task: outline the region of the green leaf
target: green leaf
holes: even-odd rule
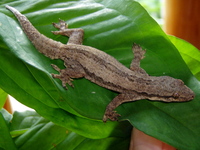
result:
[[[97,150],[103,150],[107,149],[116,150],[129,149],[129,143],[130,139],[124,138],[123,139],[121,138],[112,137],[108,138],[99,140],[89,140],[89,139],[85,141],[80,145],[79,145],[78,149],[83,150],[87,148],[87,147],[91,147],[88,149],[92,150],[92,147],[94,147],[98,145],[102,145],[98,147],[97,146]]]
[[[4,105],[7,99],[7,93],[5,92],[1,89],[0,90],[0,107],[1,109]]]
[[[16,144],[17,149],[23,150],[24,149],[28,149],[32,150],[39,149],[51,149],[55,147],[67,137],[70,132],[64,128],[56,125],[53,123],[43,118],[33,111],[18,112],[14,112],[12,119],[8,119],[8,115],[7,111],[3,110],[0,112],[3,114],[7,121],[10,120],[9,123],[5,123],[7,124],[7,131],[4,127],[1,121],[1,125],[0,131],[2,134],[0,135],[6,135],[4,136],[0,136],[4,138],[0,138],[1,144],[3,143],[5,145],[0,145],[2,147],[6,149],[16,149],[12,147],[12,146]],[[12,137],[16,137],[13,139],[9,139],[5,136],[8,134],[9,136],[11,132]],[[2,133],[1,129],[4,129]]]
[[[138,3],[134,1],[114,0],[107,0],[61,1],[39,1],[19,1],[8,4],[13,6],[29,18],[35,27],[43,34],[55,40],[66,43],[66,37],[52,35],[49,31],[56,30],[51,26],[51,22],[58,22],[57,19],[60,18],[67,21],[70,28],[82,27],[85,31],[84,45],[89,45],[102,50],[113,56],[128,68],[133,57],[131,46],[133,42],[140,44],[143,48],[147,50],[146,57],[141,62],[141,67],[145,69],[149,75],[156,76],[161,76],[166,75],[181,79],[194,91],[196,95],[195,99],[190,102],[182,103],[171,103],[153,102],[145,100],[124,104],[116,109],[122,116],[119,120],[129,120],[131,124],[140,130],[165,142],[179,149],[196,149],[200,147],[199,143],[200,123],[200,111],[199,92],[200,88],[199,81],[193,76],[180,55],[176,47],[171,42],[159,26]],[[49,64],[53,63],[59,66],[63,66],[61,61],[57,60],[53,61],[38,53],[25,36],[17,23],[5,15],[1,14],[0,19],[1,26],[0,31],[1,42],[3,47],[0,51],[0,87],[5,91],[15,97],[21,102],[35,109],[38,113],[52,121],[84,136],[92,138],[103,138],[116,135],[127,136],[127,132],[121,129],[122,123],[114,123],[108,122],[104,125],[101,120],[107,104],[118,94],[98,86],[84,79],[78,79],[73,82],[76,88],[69,88],[67,92],[61,86],[61,82],[52,78],[50,73],[56,73]],[[1,10],[6,14],[12,15],[3,9]],[[20,72],[15,70],[20,67]],[[5,44],[9,47],[8,49]]]
[[[27,129],[21,129],[19,130],[15,130],[10,132],[10,133],[13,139],[14,138],[18,136],[23,134],[29,130]]]
[[[9,129],[9,124],[7,123],[6,122],[4,118],[4,116],[8,116],[8,112],[2,109],[0,112],[0,136],[1,134],[0,139],[0,149],[11,150],[17,150],[16,146],[13,141],[10,134]]]
[[[104,150],[107,149],[127,149],[129,145],[129,140],[130,134],[126,137],[120,138],[108,138],[97,140],[89,139],[85,137],[79,135],[73,132],[69,131],[62,127],[58,126],[39,116],[36,112],[32,111],[27,111],[25,112],[14,112],[12,122],[10,126],[11,134],[15,136],[14,140],[18,149],[22,150],[25,149],[35,150],[36,149],[51,149],[62,150],[67,148],[68,150],[81,149],[96,149],[96,148]]]
[[[41,123],[33,127],[26,132],[15,140],[15,142],[17,146],[20,150],[35,149],[50,149],[54,147],[59,143],[66,137],[67,133],[65,128],[57,126],[51,122],[47,123]]]
[[[18,149],[22,150],[26,150],[28,149],[32,150],[39,149],[51,149],[64,140],[67,136],[69,132],[64,128],[54,124],[46,119],[43,118],[33,111],[26,111],[24,112],[14,112],[12,121],[9,128],[11,132],[11,135],[16,138],[13,139]]]
[[[86,150],[84,149],[90,150],[94,150],[92,149],[99,150],[103,150],[107,149],[112,150],[116,150],[129,149],[129,140],[131,139],[124,138],[108,137],[110,138],[96,140],[88,139],[86,139],[76,147],[76,150]]]
[[[6,125],[9,125],[12,119],[12,116],[7,110],[6,111],[3,107],[0,111],[2,114],[6,123],[8,124]]]
[[[23,129],[27,129],[34,125],[36,123],[41,119],[41,116],[39,115],[34,111],[29,111],[19,112],[15,111],[13,114],[12,125],[11,123],[10,129],[11,131]]]
[[[52,150],[56,149],[54,150],[59,150],[66,149],[66,146],[68,150],[72,150],[76,149],[76,147],[80,145],[86,138],[77,134],[73,132],[70,132],[68,136],[60,143]],[[94,146],[98,146],[100,145],[96,145]],[[97,147],[93,147],[94,149]]]
[[[68,150],[86,150],[84,149],[90,150],[94,150],[92,149],[99,150],[107,150],[105,149],[114,150],[124,150],[129,148],[129,146],[130,136],[125,137],[121,138],[117,137],[110,137],[102,139],[89,139],[81,136],[73,132],[71,132],[66,138],[53,149],[57,150],[57,149],[61,150],[66,148],[66,146]]]
[[[200,79],[200,53],[198,49],[194,46],[187,42],[183,40],[173,36],[169,36],[170,39],[177,48],[179,51],[182,57],[188,66],[191,71],[195,76],[199,81]]]
[[[128,149],[129,145],[129,141],[130,135],[129,133],[128,136],[124,137],[114,137],[97,140],[89,139],[85,137],[79,135],[73,132],[69,131],[62,127],[58,126],[44,118],[39,116],[35,111],[27,111],[23,112],[14,112],[12,119],[13,120],[9,119],[10,121],[9,130],[5,130],[9,135],[9,131],[13,137],[12,142],[14,141],[16,145],[17,149],[23,150],[30,149],[28,150],[43,149],[53,149],[59,150],[66,149],[70,150],[79,149],[94,149],[98,148],[99,150],[112,149]],[[7,112],[4,110],[2,110],[3,115],[7,117]]]

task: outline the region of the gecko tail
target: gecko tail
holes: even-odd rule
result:
[[[23,15],[16,9],[15,8],[8,5],[5,5],[5,7],[9,10],[14,14],[15,14],[16,17],[19,16]]]
[[[60,56],[54,54],[58,54],[59,48],[61,47],[62,43],[55,41],[45,36],[38,31],[31,23],[27,18],[27,17],[23,15],[16,9],[8,5],[4,6],[9,10],[15,15],[19,22],[23,30],[29,39],[33,44],[37,50],[41,53],[42,53],[46,56],[51,58],[52,59],[56,59],[60,58]]]

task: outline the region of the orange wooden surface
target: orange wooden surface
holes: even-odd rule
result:
[[[12,114],[12,109],[9,97],[7,97],[6,103],[4,105],[4,109],[5,109],[10,113]]]
[[[165,0],[165,18],[164,29],[168,35],[169,34],[174,35],[185,40],[189,42],[195,46],[199,49],[200,49],[200,0]]]

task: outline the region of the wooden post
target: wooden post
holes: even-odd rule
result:
[[[200,0],[165,0],[165,18],[164,29],[167,34],[173,35],[180,38],[185,40],[189,42],[195,46],[199,49],[200,49]]]
[[[9,97],[7,97],[6,103],[5,103],[3,108],[7,110],[8,112],[12,114],[13,110],[12,112],[12,108]]]

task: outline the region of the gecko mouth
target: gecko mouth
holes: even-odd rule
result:
[[[187,94],[187,97],[182,96],[176,97],[165,97],[163,100],[161,96],[161,98],[163,101],[168,102],[183,102],[192,101],[190,100],[194,99],[194,95],[190,95],[189,97]]]
[[[175,97],[173,96],[162,96],[151,94],[152,95],[147,95],[146,98],[150,100],[158,101],[169,102],[185,102],[190,101],[194,99],[194,93],[190,93],[192,94],[184,96],[182,95],[176,95]]]

